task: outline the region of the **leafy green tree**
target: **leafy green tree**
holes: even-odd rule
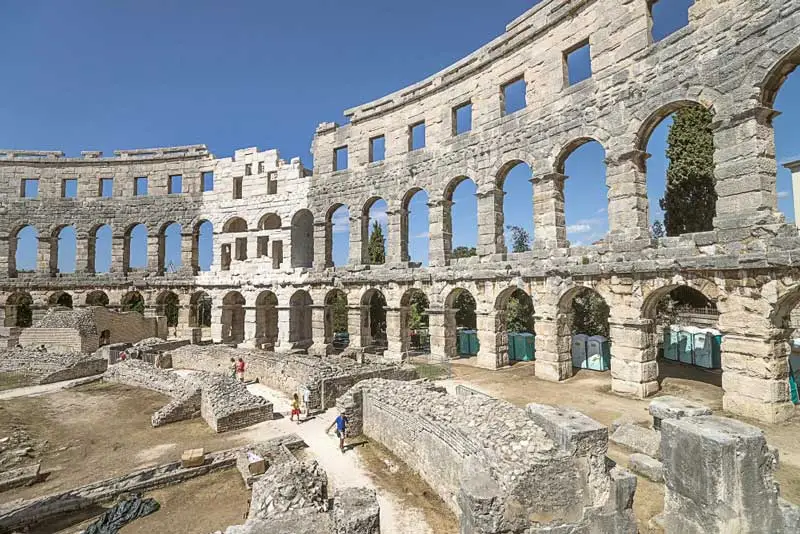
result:
[[[179,300],[177,295],[171,294],[166,297],[164,304],[164,308],[163,312],[167,319],[167,327],[174,327],[178,325],[179,315]]]
[[[124,301],[121,308],[123,312],[137,312],[143,315],[145,310],[144,299],[140,296],[132,296]]]
[[[205,298],[200,301],[198,308],[198,325],[202,327],[210,327],[211,325],[212,302],[210,298]]]
[[[656,239],[660,238],[665,237],[666,233],[663,224],[660,220],[656,220],[651,227],[651,236]]]
[[[590,336],[601,335],[599,336],[609,337],[609,307],[605,301],[600,295],[593,291],[586,291],[573,299],[572,309],[573,313],[572,334],[585,334]]]
[[[381,227],[377,221],[373,221],[373,224],[368,245],[368,255],[370,264],[377,265],[385,263],[385,249],[384,238]]]
[[[386,302],[382,295],[378,293],[373,296],[370,302],[370,331],[373,339],[382,340],[386,339],[386,329],[387,325],[386,320],[386,309],[385,311]]]
[[[455,259],[471,257],[477,255],[477,251],[475,247],[460,246],[453,249],[451,257]]]
[[[717,195],[715,190],[713,133],[711,127],[713,116],[709,110],[696,106],[679,110],[674,115],[674,121],[667,137],[669,165],[667,172],[667,185],[665,195],[659,202],[661,208],[664,212],[664,225],[667,236],[675,236],[687,233],[713,230],[713,221],[715,214]]]
[[[333,298],[331,305],[332,322],[332,326],[334,333],[341,333],[348,332],[347,305],[347,300],[344,294],[338,292]]]
[[[477,327],[477,323],[475,311],[476,309],[476,303],[473,297],[466,291],[462,291],[456,298],[454,304],[456,311],[455,317],[457,327],[475,330]]]
[[[516,291],[510,297],[506,306],[506,331],[514,333],[534,333],[533,305],[531,299],[521,291]]]
[[[409,328],[412,330],[416,330],[428,328],[429,322],[429,318],[426,312],[429,305],[427,297],[420,291],[415,291],[412,295],[410,300],[409,321]]]
[[[507,228],[511,234],[512,252],[517,253],[526,252],[531,250],[530,244],[531,242],[531,237],[527,230],[519,226],[509,225]]]

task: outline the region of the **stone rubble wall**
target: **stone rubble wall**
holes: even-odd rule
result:
[[[36,377],[36,381],[41,384],[45,384],[85,377],[103,373],[108,365],[105,359],[79,352],[42,352],[35,350],[20,348],[13,348],[5,350],[0,350],[0,372],[28,374]]]
[[[606,467],[607,429],[584,416],[563,410],[546,415],[551,424],[546,427],[537,422],[537,418],[503,401],[477,396],[458,398],[422,383],[397,382],[378,379],[360,382],[339,400],[339,407],[351,419],[350,436],[360,432],[384,445],[419,474],[461,518],[463,533],[544,533],[556,528],[605,532],[636,532],[629,498],[619,507],[619,495],[632,497],[636,477],[623,471],[610,472]],[[541,414],[544,408],[528,408],[535,414]],[[582,426],[574,423],[579,418]]]

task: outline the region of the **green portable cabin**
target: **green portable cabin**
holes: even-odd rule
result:
[[[533,361],[535,358],[535,335],[530,333],[508,333],[508,345],[509,361]]]
[[[477,332],[473,330],[463,330],[458,333],[457,343],[458,345],[458,354],[465,356],[472,356],[477,355],[479,349],[479,345],[477,337]]]

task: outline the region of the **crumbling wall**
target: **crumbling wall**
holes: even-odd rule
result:
[[[85,377],[103,373],[106,369],[107,363],[105,359],[78,352],[41,352],[37,350],[17,348],[5,350],[0,350],[0,372],[20,373],[36,377],[37,383],[44,384]]]

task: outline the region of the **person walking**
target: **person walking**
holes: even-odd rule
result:
[[[344,453],[345,451],[344,446],[346,434],[347,418],[344,414],[344,412],[340,412],[340,413],[333,423],[330,425],[326,431],[328,434],[332,428],[336,425],[336,433],[339,438],[339,444],[340,452]]]
[[[290,422],[295,416],[297,417],[296,422],[299,426],[300,420],[300,413],[301,415],[300,406],[300,400],[298,395],[296,392],[293,394],[291,414],[290,417]]]
[[[304,412],[305,410],[304,418],[307,419],[309,418],[310,410],[310,405],[309,407],[310,399],[310,391],[308,387],[303,387],[303,397],[302,399]]]
[[[244,377],[245,371],[245,363],[242,357],[239,357],[236,363],[236,376],[241,382],[245,381]]]
[[[233,358],[230,358],[230,366],[229,364],[230,370],[230,377],[235,379],[237,374],[237,364],[235,358],[231,357]]]

